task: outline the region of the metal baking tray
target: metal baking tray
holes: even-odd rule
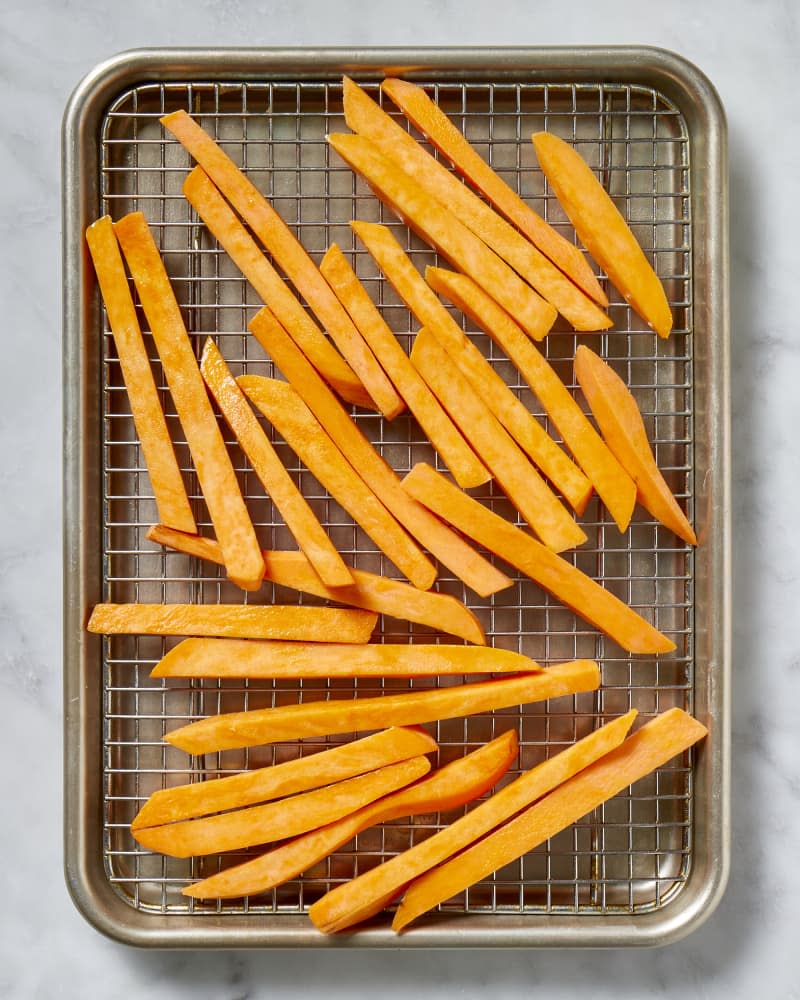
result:
[[[727,170],[725,117],[713,88],[698,70],[674,54],[647,48],[388,49],[364,50],[146,50],[123,54],[98,67],[79,85],[66,110],[63,133],[65,500],[65,849],[67,882],[78,907],[99,930],[131,944],[167,947],[295,946],[466,947],[652,945],[676,940],[708,916],[723,892],[728,867],[730,640]],[[142,210],[152,225],[195,340],[212,331],[236,371],[268,372],[271,366],[245,328],[260,303],[190,211],[179,190],[190,160],[157,121],[165,111],[187,107],[224,143],[316,257],[334,240],[348,253],[394,330],[406,334],[415,326],[346,226],[350,218],[382,219],[393,226],[420,266],[435,259],[329,151],[324,135],[341,128],[341,73],[353,75],[374,93],[386,72],[421,82],[513,186],[571,239],[572,232],[536,167],[529,134],[546,127],[575,142],[602,175],[664,280],[676,320],[671,339],[660,342],[611,287],[613,330],[579,337],[561,325],[544,342],[550,360],[574,389],[570,361],[580,340],[600,348],[635,389],[660,461],[695,524],[702,544],[693,553],[639,510],[623,536],[595,500],[581,519],[590,541],[570,557],[674,637],[678,650],[662,658],[629,657],[523,578],[491,600],[478,600],[445,573],[436,586],[466,599],[482,620],[491,643],[523,651],[546,663],[581,655],[600,659],[604,681],[599,693],[438,724],[441,760],[453,759],[511,725],[518,730],[524,769],[587,732],[601,720],[637,706],[641,720],[676,704],[694,713],[711,731],[704,744],[453,901],[402,936],[393,935],[384,916],[352,935],[327,939],[314,930],[304,911],[323,892],[454,818],[434,815],[399,821],[367,833],[298,880],[257,898],[210,903],[188,900],[179,888],[224,862],[167,860],[137,848],[127,827],[138,805],[153,789],[318,749],[324,741],[193,760],[162,743],[163,732],[199,715],[315,695],[327,697],[384,690],[363,681],[314,684],[150,681],[148,668],[165,651],[162,639],[90,636],[83,631],[87,612],[98,600],[211,602],[244,599],[215,569],[146,541],[155,508],[83,239],[84,227],[100,215]],[[277,442],[291,470],[352,565],[387,572],[381,557],[284,445]],[[361,426],[399,473],[432,453],[411,419],[356,415]],[[294,547],[232,441],[236,467],[264,546]],[[477,333],[475,340],[534,411],[544,418],[512,367]],[[201,530],[211,530],[179,428],[173,424]],[[387,619],[378,640],[414,642],[425,630]],[[508,517],[514,514],[500,495],[486,489],[481,498]],[[264,587],[254,600],[310,600]]]

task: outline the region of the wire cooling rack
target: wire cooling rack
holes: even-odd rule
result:
[[[261,303],[180,194],[190,158],[160,127],[159,116],[180,108],[191,111],[264,193],[318,262],[330,243],[339,243],[406,348],[416,324],[347,225],[352,218],[389,223],[420,269],[438,259],[385,209],[326,145],[326,133],[345,130],[338,80],[293,80],[262,82],[169,81],[130,86],[108,107],[101,124],[100,209],[115,218],[140,209],[153,229],[198,354],[207,335],[214,336],[234,373],[273,374],[271,363],[245,329]],[[654,88],[635,85],[493,82],[420,82],[513,188],[570,240],[575,236],[536,165],[529,133],[546,128],[573,142],[600,174],[663,280],[674,314],[674,332],[661,342],[601,275],[614,327],[603,334],[575,335],[560,319],[542,348],[573,392],[572,358],[579,342],[587,343],[609,360],[636,394],[661,468],[691,520],[694,500],[692,236],[689,133],[682,113]],[[145,798],[157,788],[204,779],[317,751],[343,737],[191,758],[163,742],[164,733],[202,715],[313,699],[375,694],[455,680],[264,682],[150,680],[149,671],[174,640],[119,636],[104,639],[103,700],[103,860],[109,882],[131,908],[158,914],[299,914],[330,888],[425,837],[457,814],[421,816],[371,829],[300,878],[250,899],[202,903],[179,894],[186,884],[257,852],[190,860],[167,859],[138,848],[128,825]],[[507,780],[634,706],[641,721],[674,705],[693,710],[693,552],[639,509],[624,536],[594,498],[580,521],[590,541],[567,557],[639,611],[678,644],[667,658],[630,657],[523,577],[491,599],[480,599],[444,570],[435,586],[466,601],[481,620],[491,644],[524,652],[545,664],[576,657],[594,657],[602,663],[601,691],[437,724],[440,764],[460,756],[508,728],[518,730],[520,758]],[[447,912],[592,915],[652,912],[682,890],[692,864],[693,797],[691,755],[684,755],[513,864],[440,907]],[[110,601],[316,603],[314,599],[270,585],[248,598],[212,565],[160,548],[144,537],[158,517],[108,327],[102,341],[102,481],[104,598]],[[397,577],[396,571],[273,432],[278,451],[349,565]],[[403,414],[392,422],[355,410],[353,418],[399,474],[435,455],[413,419]],[[227,442],[263,546],[294,549],[294,543],[229,433]],[[200,529],[212,530],[153,344],[145,337]],[[487,337],[465,326],[495,367],[557,439],[535,397]],[[381,619],[375,641],[454,641],[407,622]],[[488,487],[473,493],[507,518],[517,516],[501,494]],[[378,100],[381,96],[373,77],[363,85]]]

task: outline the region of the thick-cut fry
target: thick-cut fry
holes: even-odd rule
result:
[[[555,486],[560,490],[576,511],[582,513],[591,494],[591,483],[508,388],[486,360],[464,334],[426,282],[388,228],[380,224],[352,221],[351,227],[365,245],[389,281],[420,323],[431,330],[445,347],[495,415]],[[456,480],[464,489],[469,487],[455,476]]]
[[[290,384],[261,376],[242,376],[238,383],[250,400],[269,421],[323,486],[364,530],[389,559],[419,588],[428,589],[435,580],[435,568],[404,529],[367,485],[331,439],[327,432]]]
[[[490,798],[430,837],[368,872],[330,891],[311,908],[310,917],[322,932],[331,933],[342,930],[373,915],[383,908],[385,897],[392,898],[414,879],[455,855],[621,743],[628,732],[637,713],[633,711],[596,730],[563,751],[541,763],[498,791]]]
[[[452,162],[458,172],[478,188],[495,208],[524,233],[532,243],[590,297],[604,307],[608,305],[608,300],[581,251],[559,234],[543,219],[532,210],[481,157],[464,136],[421,88],[407,81],[392,78],[384,80],[381,88],[430,142]]]
[[[409,725],[468,715],[595,689],[600,683],[599,667],[592,661],[581,660],[560,664],[535,673],[438,689],[416,690],[403,694],[346,700],[320,701],[213,716],[172,731],[164,736],[167,742],[192,754],[199,754],[294,739],[366,730],[391,725]]]
[[[143,215],[137,212],[129,214],[115,224],[114,229],[133,278],[158,351],[171,394],[193,458],[204,497],[224,555],[229,578],[247,591],[258,589],[263,579],[264,566],[255,531],[240,491],[236,476],[208,397],[180,311],[159,253]]]
[[[538,802],[461,854],[429,872],[411,884],[395,916],[393,928],[399,930],[423,913],[541,844],[632,784],[686,750],[707,734],[707,728],[677,707],[653,719],[616,748],[558,787]]]
[[[582,344],[577,349],[574,362],[575,374],[607,444],[636,483],[638,500],[654,517],[691,545],[698,544],[695,533],[672,493],[656,463],[640,411],[633,396],[624,382],[608,364]]]
[[[507,771],[518,750],[515,730],[508,730],[484,746],[446,765],[427,777],[320,829],[311,831],[273,849],[262,856],[219,873],[183,889],[183,894],[196,898],[230,898],[263,892],[296,876],[336,850],[364,830],[381,822],[422,813],[445,812],[471,801],[488,791]]]
[[[376,409],[376,405],[348,364],[336,350],[298,300],[255,242],[202,168],[196,166],[185,180],[182,191],[212,234],[225,250],[253,287],[264,303],[270,307],[283,325],[289,329],[305,354],[327,382],[347,401],[367,409]]]
[[[183,110],[162,117],[161,123],[179,140],[241,216],[289,278],[309,305],[381,411],[389,417],[396,415],[403,406],[388,378],[303,246],[267,200],[208,134]]]
[[[189,857],[239,849],[283,839],[326,825],[420,778],[430,770],[430,763],[426,757],[418,756],[337,783],[271,802],[217,815],[177,822],[155,827],[140,828],[134,831],[134,838],[145,848],[173,857]]]
[[[411,356],[412,362],[473,445],[513,504],[544,543],[556,552],[577,546],[586,541],[586,535],[544,481],[515,442],[461,372],[453,359],[426,327],[417,334]]]
[[[555,308],[543,299],[503,260],[459,220],[453,212],[428,194],[410,177],[385,157],[374,144],[360,135],[334,134],[328,136],[328,141],[344,160],[357,172],[361,174],[380,198],[413,229],[459,269],[469,274],[515,316],[532,338],[540,340],[550,331],[557,314]]]
[[[325,532],[315,514],[292,480],[263,430],[214,342],[209,338],[206,342],[200,364],[202,374],[223,415],[253,467],[254,471],[278,510],[299,546],[306,555],[323,582],[332,587],[343,586],[354,582],[349,569]]]
[[[457,481],[464,488],[471,488],[485,483],[491,476],[474,453],[417,372],[337,245],[332,244],[321,263],[321,271],[363,334],[432,444],[440,454]]]
[[[383,155],[411,177],[429,194],[456,214],[459,219],[503,259],[578,330],[591,332],[612,326],[610,318],[524,236],[482,200],[454,174],[425,150],[406,130],[402,128],[353,81],[345,77],[343,83],[344,118],[351,130],[373,141]]]
[[[370,444],[271,313],[265,307],[251,322],[250,327],[266,346],[273,359],[336,444],[364,481],[402,525],[444,565],[482,597],[511,585],[511,581],[455,533],[404,491],[396,475]]]
[[[151,677],[286,678],[341,677],[409,677],[480,673],[517,673],[542,670],[540,665],[524,655],[505,649],[465,646],[417,644],[374,644],[364,645],[337,643],[328,644],[270,641],[195,638],[186,640],[171,649],[151,670]]]
[[[540,166],[581,240],[625,298],[662,338],[669,337],[673,321],[671,310],[662,284],[622,215],[587,163],[573,147],[552,133],[540,132],[532,134],[532,140]]]
[[[223,605],[163,604],[118,604],[102,603],[95,605],[87,626],[89,632],[104,634],[135,634],[291,640],[305,642],[342,642],[367,643],[378,620],[375,614],[361,610],[289,605]]]
[[[131,411],[150,479],[160,519],[170,527],[187,532],[197,532],[196,524],[170,436],[143,341],[121,254],[110,217],[104,216],[86,229],[86,237],[108,317],[130,403]]]
[[[279,585],[324,598],[426,626],[480,645],[486,645],[486,637],[480,622],[471,610],[453,596],[420,590],[408,584],[362,570],[352,569],[355,584],[334,590],[323,585],[301,552],[265,550],[265,579]],[[159,525],[150,527],[147,534],[149,540],[221,565],[222,559],[218,544],[211,539],[185,534]]]
[[[438,748],[436,742],[425,730],[415,727],[397,727],[381,731],[355,741],[312,754],[265,767],[223,777],[155,791],[144,804],[130,825],[132,831],[251,805],[280,798],[338,782],[404,760],[433,752]]]
[[[627,651],[635,653],[660,653],[675,650],[675,644],[620,600],[578,569],[530,536],[459,489],[425,463],[418,463],[404,479],[403,485],[411,494],[460,530],[519,569],[581,617],[611,637]]]
[[[541,353],[509,315],[467,276],[441,269],[427,268],[426,278],[435,290],[449,299],[463,312],[479,324],[510,358],[532,389],[578,463],[591,481],[621,531],[627,530],[636,500],[636,486],[592,425],[559,377]]]

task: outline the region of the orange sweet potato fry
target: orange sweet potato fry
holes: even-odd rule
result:
[[[621,532],[627,529],[636,501],[636,486],[590,422],[550,364],[510,316],[466,276],[440,269],[429,268],[425,275],[430,284],[482,327],[515,364],[536,395],[569,449],[594,486]]]
[[[152,486],[160,520],[173,528],[188,532],[197,532],[196,524],[169,433],[142,337],[117,240],[110,217],[105,216],[87,228],[86,237],[108,317],[130,403],[132,415]]]
[[[450,210],[495,253],[503,259],[578,330],[593,331],[604,329],[612,325],[608,316],[523,235],[460,181],[458,177],[432,156],[387,114],[353,81],[345,77],[343,83],[344,114],[347,125],[355,132],[371,140],[385,156],[416,181],[425,191]]]
[[[201,167],[196,167],[188,176],[183,186],[183,193],[212,234],[239,268],[265,304],[269,306],[283,325],[291,330],[298,344],[322,377],[347,401],[365,409],[377,409],[375,404],[353,371],[302,306]]]
[[[620,212],[587,163],[573,147],[552,133],[538,132],[531,136],[540,166],[581,240],[625,298],[662,338],[668,337],[672,327],[672,315],[664,288]]]
[[[477,187],[494,207],[529,238],[532,243],[592,299],[604,307],[608,305],[608,300],[581,251],[563,237],[529,207],[482,158],[463,135],[421,88],[407,81],[391,78],[384,81],[381,88],[430,142],[452,162],[457,171]]]
[[[557,314],[555,308],[544,300],[477,236],[463,224],[453,212],[428,194],[410,177],[385,157],[374,144],[360,135],[333,134],[328,136],[329,143],[354,170],[362,175],[379,197],[397,214],[456,267],[469,274],[515,316],[532,338],[541,340],[552,326]]]
[[[311,642],[343,641],[357,643],[367,643],[378,619],[375,614],[361,610],[289,605],[229,605],[161,604],[122,604],[100,603],[94,607],[87,626],[89,632],[103,634],[132,634],[271,639]]]
[[[352,569],[354,584],[334,590],[323,585],[302,552],[264,550],[265,579],[281,586],[399,619],[417,623],[479,645],[487,645],[483,628],[474,613],[453,596],[419,589],[391,578],[356,569]],[[157,543],[221,565],[222,559],[218,544],[212,539],[183,533],[158,525],[149,528],[147,537]]]
[[[320,269],[366,339],[431,442],[448,466],[459,484],[465,488],[481,485],[491,477],[417,372],[337,245],[333,243],[324,257]]]
[[[399,930],[428,910],[541,844],[632,784],[686,750],[707,734],[706,727],[678,708],[674,708],[653,719],[617,747],[559,786],[519,815],[460,854],[411,883],[395,916],[393,928]]]
[[[570,609],[613,639],[629,652],[640,653],[670,652],[676,648],[674,643],[610,592],[542,544],[462,491],[424,463],[418,463],[404,479],[403,485],[411,494],[461,531],[521,570]]]
[[[251,322],[250,327],[266,347],[278,366],[342,452],[370,488],[410,534],[422,544],[442,563],[482,597],[510,585],[511,581],[462,539],[404,491],[395,473],[378,454],[266,307]]]
[[[366,873],[330,891],[310,909],[310,918],[322,932],[331,933],[345,929],[373,915],[383,908],[384,900],[393,898],[410,882],[463,850],[621,743],[629,730],[637,713],[633,711],[601,727],[568,748],[543,762],[495,792],[493,796],[430,837]]]
[[[475,799],[489,790],[507,771],[518,751],[517,738],[514,730],[508,730],[487,744],[439,769],[423,779],[330,824],[297,837],[252,860],[228,869],[185,888],[182,894],[196,898],[231,898],[263,892],[295,877],[329,855],[364,830],[379,823],[417,814],[448,811]]]
[[[261,376],[242,376],[238,382],[251,401],[275,428],[317,479],[363,529],[391,561],[418,587],[426,589],[432,585],[436,573],[431,563],[404,529],[365,483],[291,385]]]
[[[224,417],[249,460],[256,475],[272,500],[301,549],[306,555],[323,582],[332,587],[342,586],[352,583],[353,579],[349,569],[320,524],[318,519],[286,470],[214,342],[209,338],[206,342],[200,362],[201,372]]]
[[[658,520],[691,545],[698,544],[695,533],[672,493],[656,463],[639,409],[633,396],[623,381],[612,368],[595,353],[582,345],[577,348],[574,362],[575,374],[606,442],[636,484],[638,501]]]
[[[458,326],[426,282],[388,228],[379,224],[354,221],[351,226],[367,248],[387,278],[422,326],[428,327],[448,351],[497,418],[543,472],[579,513],[583,511],[591,493],[589,481],[515,396]],[[465,489],[479,484],[463,481],[454,473],[457,482]]]
[[[271,802],[210,816],[153,827],[141,827],[134,831],[134,837],[145,848],[173,857],[191,857],[244,848],[290,837],[327,824],[420,778],[430,770],[430,763],[426,757],[418,756],[343,781]]]
[[[169,651],[151,670],[151,677],[282,678],[368,677],[406,677],[529,672],[540,670],[539,664],[524,655],[508,650],[475,646],[382,643],[365,645],[338,643],[323,644],[298,642],[192,638],[183,641]]]
[[[383,730],[352,742],[276,764],[218,778],[157,790],[145,802],[131,824],[132,831],[265,802],[324,786],[404,760],[433,752],[438,748],[436,742],[425,730],[415,727],[401,727]]]
[[[577,546],[586,541],[586,536],[486,404],[462,373],[451,356],[426,327],[417,334],[411,356],[412,362],[481,456],[510,500],[545,544],[556,552]]]
[[[213,716],[172,731],[165,736],[166,741],[188,753],[199,754],[308,737],[360,731],[391,725],[409,725],[462,716],[596,689],[600,681],[599,667],[593,661],[581,660],[557,665],[534,673],[437,689],[416,689],[403,694],[345,700],[320,701]]]
[[[178,139],[249,226],[308,303],[372,398],[386,415],[397,413],[397,407],[402,405],[389,380],[307,252],[275,210],[244,174],[204,130],[183,110],[161,118],[162,124]]]
[[[223,551],[228,577],[244,589],[255,590],[262,584],[264,568],[261,551],[215,416],[208,398],[195,356],[165,269],[144,217],[141,213],[132,213],[117,222],[114,228],[134,281],[158,351],[171,394],[193,458],[204,497]]]

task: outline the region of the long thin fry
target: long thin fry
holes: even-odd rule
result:
[[[306,702],[301,704],[213,716],[172,731],[164,736],[167,742],[194,755],[300,738],[366,730],[389,725],[408,725],[473,714],[595,689],[599,686],[600,676],[598,665],[592,661],[580,660],[554,666],[536,673],[437,689],[416,690],[403,694],[345,700]]]
[[[272,639],[308,642],[346,641],[356,643],[367,643],[378,619],[375,614],[361,610],[289,605],[230,605],[160,604],[122,604],[100,603],[94,607],[87,626],[89,632],[104,634],[133,634]]]
[[[151,670],[151,677],[301,678],[326,677],[406,677],[501,673],[517,673],[542,670],[540,665],[526,656],[509,650],[471,646],[387,643],[363,645],[339,643],[328,644],[274,641],[193,638],[185,640],[170,650]]]
[[[541,844],[641,778],[686,750],[707,734],[707,728],[677,707],[650,721],[618,747],[558,787],[538,802],[461,854],[423,876],[411,884],[395,916],[393,927],[397,931],[429,909]]]
[[[577,614],[612,638],[629,652],[642,653],[668,652],[675,649],[675,643],[660,632],[620,600],[570,563],[515,526],[460,490],[429,466],[420,463],[404,478],[404,487],[414,496],[456,527],[519,569]]]
[[[474,613],[453,596],[419,589],[388,577],[356,569],[352,570],[355,584],[334,590],[323,585],[301,552],[264,550],[265,579],[279,585],[395,618],[420,624],[435,630],[456,636],[474,644],[487,645],[483,628]],[[213,539],[186,534],[158,525],[148,529],[147,539],[220,565],[223,559],[218,545]]]
[[[484,596],[510,585],[511,581],[462,539],[404,491],[395,473],[370,444],[271,313],[265,307],[251,320],[250,328],[263,343],[277,364],[345,456],[357,470],[366,483],[402,525],[442,563],[478,593]]]
[[[425,775],[431,768],[427,757],[419,756],[329,785],[279,800],[216,815],[134,830],[135,839],[144,847],[174,857],[190,857],[238,849],[290,837],[327,824]]]
[[[333,587],[351,584],[353,579],[349,569],[322,527],[314,512],[291,478],[257,419],[214,342],[209,338],[206,342],[200,362],[201,372],[223,415],[253,467],[255,472],[301,549],[306,555],[323,582]]]
[[[253,525],[244,503],[233,467],[212,409],[182,317],[161,258],[143,215],[137,212],[129,214],[115,224],[114,229],[134,280],[157,347],[169,388],[194,461],[203,494],[224,554],[226,569],[230,579],[246,590],[257,590],[263,579],[263,560]]]
[[[381,88],[429,141],[453,163],[457,171],[468,179],[511,222],[516,226],[580,288],[591,298],[603,306],[608,306],[608,300],[581,251],[559,234],[543,219],[532,210],[481,157],[464,136],[421,88],[405,80],[392,78],[384,80]]]
[[[621,743],[629,730],[637,713],[633,711],[601,727],[566,749],[541,763],[494,793],[492,797],[446,827],[386,862],[327,893],[311,908],[310,917],[318,928],[327,933],[340,931],[373,915],[383,908],[384,901],[397,895],[409,882],[458,853]]]
[[[184,194],[207,227],[248,280],[264,303],[270,307],[283,325],[291,330],[300,347],[325,380],[347,401],[367,409],[376,409],[375,404],[356,375],[302,306],[201,167],[195,167],[182,185]]]
[[[104,216],[87,228],[86,238],[105,306],[130,404],[132,415],[148,471],[160,520],[174,529],[195,533],[197,528],[168,429],[141,333],[116,236],[109,216]]]
[[[410,361],[338,246],[334,243],[328,250],[321,264],[321,271],[365,337],[434,447],[438,451],[459,484],[466,489],[484,484],[491,476],[464,439]]]
[[[308,303],[381,411],[390,418],[402,409],[402,403],[376,359],[303,246],[275,210],[253,184],[206,132],[183,110],[162,117],[161,122],[185,147],[249,226]]]
[[[436,751],[436,741],[424,730],[414,727],[395,727],[375,733],[358,740],[294,759],[228,776],[157,790],[146,801],[130,825],[132,830],[169,823],[277,799],[327,785],[400,761]]]

